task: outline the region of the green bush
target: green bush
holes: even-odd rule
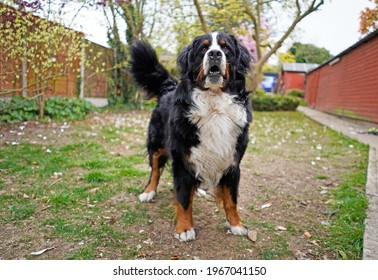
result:
[[[45,105],[45,116],[51,119],[60,120],[74,120],[85,119],[87,114],[94,111],[95,107],[89,102],[85,100],[72,98],[72,99],[56,97],[53,97],[46,100]]]
[[[38,115],[39,109],[36,102],[33,100],[26,100],[21,97],[13,97],[10,102],[0,101],[0,122],[14,123],[31,120],[33,118]]]
[[[289,96],[301,98],[304,98],[305,92],[303,90],[299,89],[292,89],[288,91],[287,91],[286,95]]]
[[[49,119],[60,120],[58,121],[67,120],[69,121],[74,120],[84,119],[88,113],[92,112],[96,109],[90,102],[81,99],[53,97],[45,100],[45,118]],[[0,122],[13,123],[28,121],[39,116],[39,108],[36,100],[27,100],[21,97],[14,97],[8,102],[0,102]]]
[[[254,111],[292,111],[296,110],[296,109],[300,103],[300,99],[296,97],[287,96],[281,95],[257,95],[252,97],[252,106]]]

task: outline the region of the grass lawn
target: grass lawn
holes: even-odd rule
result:
[[[121,113],[110,112],[92,115],[88,120],[69,123],[26,123],[0,126],[0,259],[169,259],[173,257],[184,259],[361,259],[365,214],[367,206],[365,187],[368,147],[341,135],[308,119],[298,112],[254,113],[254,121],[251,127],[249,147],[243,161],[239,203],[242,218],[249,229],[257,234],[257,239],[254,243],[247,238],[231,236],[223,226],[224,216],[223,210],[216,205],[211,197],[195,199],[194,217],[198,240],[185,244],[173,239],[175,218],[171,203],[172,180],[168,167],[162,178],[155,203],[141,204],[136,197],[143,189],[148,179],[149,171],[145,149],[145,137],[150,111],[129,111]],[[46,248],[55,248],[39,256],[33,256],[29,253]],[[221,240],[228,243],[226,251],[224,245]]]

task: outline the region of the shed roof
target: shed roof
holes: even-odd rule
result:
[[[299,63],[283,63],[283,71],[290,72],[297,72],[306,73],[310,71],[318,66],[318,64]]]

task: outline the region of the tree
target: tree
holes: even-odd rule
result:
[[[104,15],[108,23],[108,44],[115,51],[112,78],[112,85],[115,89],[115,96],[122,95],[123,103],[132,103],[136,104],[139,100],[139,96],[138,92],[131,82],[130,77],[124,78],[123,72],[126,72],[128,57],[128,46],[132,44],[134,40],[142,39],[143,40],[150,40],[153,32],[158,12],[157,7],[159,1],[135,0],[91,0],[95,2],[91,5],[99,6],[103,8]],[[120,24],[122,21],[126,27],[126,30],[120,30]],[[121,36],[124,31],[126,42],[121,41]]]
[[[291,52],[288,52],[284,53],[279,53],[279,61],[283,63],[295,63],[296,61],[296,59],[295,54],[294,56]]]
[[[374,8],[365,8],[360,14],[360,28],[359,30],[361,34],[366,34],[378,29],[378,0],[374,0],[375,6]],[[372,2],[374,1],[372,0],[368,0]]]
[[[327,60],[331,58],[332,56],[328,50],[324,48],[319,48],[312,44],[304,44],[297,42],[296,42],[289,48],[288,53],[292,54],[295,58],[295,62],[302,63],[311,63],[320,64]]]
[[[44,97],[47,91],[51,89],[55,80],[59,77],[68,75],[70,72],[74,75],[79,75],[80,71],[80,57],[84,46],[83,35],[59,24],[54,23],[33,15],[32,13],[26,12],[26,8],[30,8],[30,1],[6,1],[10,4],[13,4],[18,10],[4,4],[0,4],[0,39],[1,37],[0,49],[1,53],[0,62],[2,73],[0,73],[0,96],[8,95],[17,92],[21,92],[25,98],[38,100],[40,111],[40,116],[43,117],[44,111]],[[20,88],[18,85],[20,80],[22,80]]]
[[[197,13],[199,20],[191,22],[198,25],[203,33],[212,30],[222,30],[237,35],[241,40],[245,42],[249,39],[249,49],[254,49],[254,54],[255,60],[252,80],[259,79],[263,66],[273,54],[275,54],[289,36],[292,33],[299,22],[312,13],[316,11],[324,4],[324,0],[288,0],[284,1],[280,0],[215,0],[211,1],[204,0],[200,1],[178,1],[181,5],[185,5],[187,14]],[[281,18],[290,19],[290,23],[285,26]],[[256,80],[255,86],[258,84]],[[254,41],[253,46],[251,41]]]

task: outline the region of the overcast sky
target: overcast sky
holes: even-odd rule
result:
[[[374,5],[369,0],[328,0],[325,5],[322,6],[321,10],[315,13],[311,14],[301,22],[298,25],[303,32],[299,33],[298,39],[303,43],[313,43],[319,47],[323,47],[329,50],[331,54],[336,55],[355,43],[361,38],[361,34],[358,32],[359,26],[359,16],[361,11],[366,7],[373,7]]]
[[[336,55],[355,43],[362,37],[358,32],[359,26],[359,16],[361,11],[366,7],[373,7],[372,1],[364,0],[325,0],[326,3],[321,7],[320,11],[311,14],[299,23],[297,32],[293,40],[287,42],[280,51],[284,53],[294,40],[304,43],[311,43],[319,47],[323,47],[329,50],[331,54]],[[103,18],[103,13],[100,11],[81,12],[76,21],[76,25],[81,25],[81,27],[76,26],[76,29],[80,29],[87,34],[88,39],[100,44],[106,46],[106,27],[101,25],[100,18]]]

